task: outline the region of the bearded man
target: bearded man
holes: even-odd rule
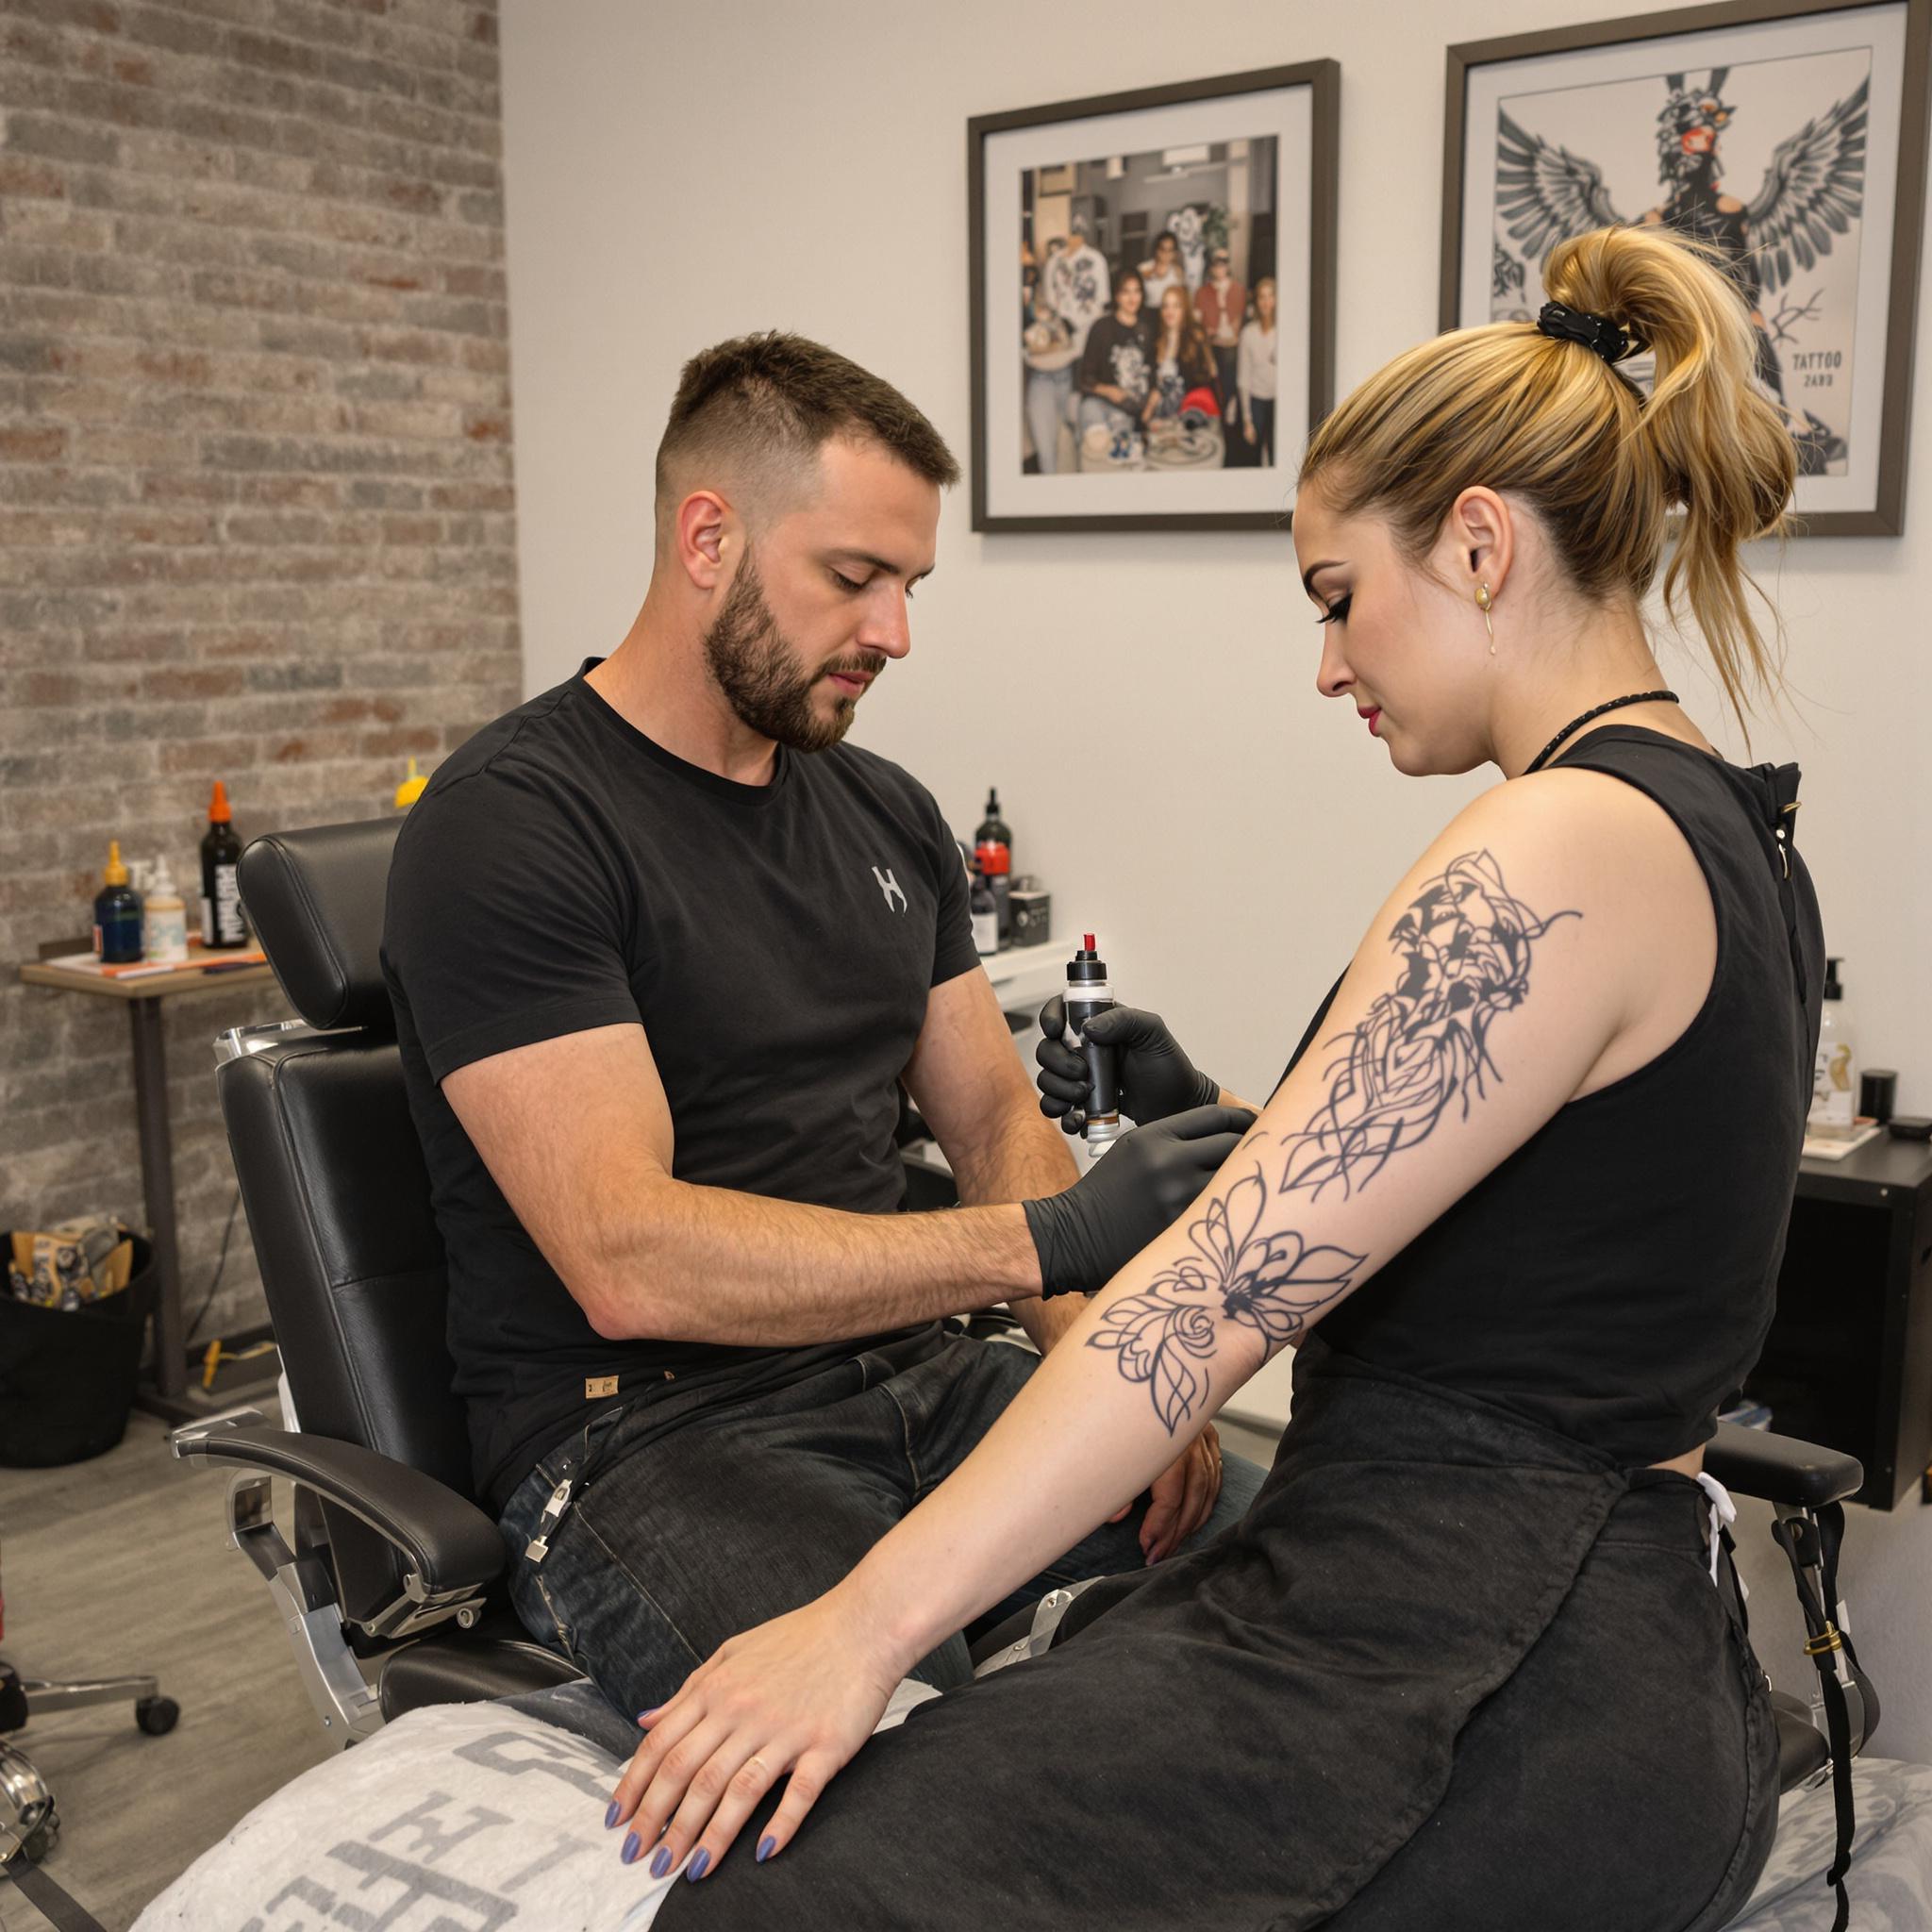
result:
[[[1208,1107],[1124,1136],[1083,1178],[1034,1097],[973,945],[960,856],[930,794],[898,766],[842,741],[867,688],[910,650],[909,598],[934,564],[941,490],[959,475],[943,440],[898,391],[831,350],[791,335],[727,341],[687,364],[657,458],[654,573],[641,612],[615,651],[479,732],[439,769],[398,836],[383,950],[413,1116],[427,1159],[449,1269],[448,1341],[470,1416],[475,1481],[511,1545],[510,1597],[534,1635],[571,1657],[627,1713],[662,1702],[725,1638],[821,1594],[967,1455],[1038,1362],[1030,1351],[959,1334],[944,1318],[1007,1302],[1042,1353],[1071,1323],[1059,1288],[1096,1289],[1191,1201],[1236,1143],[1237,1116]],[[1159,1559],[1240,1516],[1260,1473],[1221,1453],[1207,1428],[1157,1484],[1106,1524],[1068,1524],[1069,1551],[1029,1592]],[[946,1213],[906,1214],[895,1135],[902,1084],[949,1156],[963,1206]],[[917,1673],[943,1689],[970,1672],[957,1633]]]

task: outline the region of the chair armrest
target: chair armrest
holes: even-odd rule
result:
[[[479,1590],[500,1574],[508,1556],[499,1527],[477,1507],[429,1475],[360,1445],[334,1439],[268,1427],[254,1410],[182,1426],[170,1437],[175,1457],[196,1464],[221,1463],[290,1478],[358,1518],[400,1552],[410,1578],[410,1595],[434,1598]]]
[[[1865,1480],[1861,1464],[1852,1456],[1796,1439],[1721,1421],[1715,1436],[1705,1447],[1705,1470],[1728,1490],[1778,1504],[1815,1509],[1854,1495]]]

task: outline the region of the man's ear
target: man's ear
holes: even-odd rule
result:
[[[735,518],[728,502],[713,491],[698,490],[684,498],[675,510],[674,536],[677,562],[694,587],[708,593],[717,589],[729,572],[730,564],[724,553]]]
[[[1445,520],[1442,545],[1454,575],[1450,580],[1473,592],[1485,583],[1491,597],[1501,595],[1514,559],[1515,515],[1506,498],[1486,486],[1472,486],[1458,494]]]

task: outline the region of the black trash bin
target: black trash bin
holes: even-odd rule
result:
[[[132,1234],[133,1258],[129,1283],[118,1293],[74,1310],[45,1307],[15,1300],[0,1280],[0,1466],[42,1467],[79,1461],[106,1453],[121,1441],[134,1398],[146,1325],[153,1311],[156,1281],[151,1243]],[[10,1232],[0,1231],[0,1257],[10,1251]]]

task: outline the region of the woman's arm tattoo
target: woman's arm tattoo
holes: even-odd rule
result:
[[[1299,1339],[1312,1314],[1343,1293],[1364,1257],[1335,1246],[1309,1247],[1292,1230],[1263,1236],[1257,1230],[1270,1188],[1258,1163],[1252,1174],[1236,1183],[1224,1201],[1216,1198],[1187,1232],[1196,1252],[1162,1270],[1144,1292],[1116,1300],[1103,1312],[1103,1328],[1089,1338],[1088,1346],[1117,1351],[1120,1372],[1128,1381],[1147,1381],[1156,1410],[1171,1434],[1191,1419],[1210,1388],[1206,1364],[1220,1349],[1223,1322],[1233,1319],[1262,1336],[1267,1352]]]
[[[1527,993],[1531,947],[1558,919],[1582,916],[1570,910],[1542,921],[1508,893],[1491,853],[1464,854],[1424,887],[1395,923],[1389,937],[1403,972],[1396,990],[1379,996],[1354,1032],[1327,1042],[1343,1050],[1330,1066],[1328,1098],[1291,1145],[1280,1191],[1309,1190],[1315,1199],[1333,1182],[1346,1193],[1373,1179],[1394,1153],[1425,1141],[1454,1102],[1466,1119],[1473,1099],[1484,1097],[1486,1077],[1500,1078],[1488,1053],[1487,1037],[1496,1017],[1520,1006]]]
[[[1330,1043],[1345,1049],[1330,1067],[1328,1095],[1307,1127],[1291,1137],[1277,1193],[1365,1186],[1395,1152],[1424,1141],[1454,1101],[1464,1118],[1496,1072],[1486,1041],[1495,1017],[1521,1005],[1527,992],[1531,947],[1565,911],[1541,921],[1507,891],[1491,854],[1464,854],[1426,885],[1396,922],[1389,937],[1403,970],[1396,991],[1378,996],[1361,1024]],[[1260,1231],[1271,1187],[1259,1161],[1187,1229],[1193,1252],[1162,1270],[1144,1291],[1111,1303],[1087,1346],[1113,1351],[1125,1379],[1147,1383],[1156,1411],[1172,1435],[1191,1421],[1210,1391],[1208,1364],[1219,1351],[1226,1321],[1258,1332],[1267,1356],[1300,1339],[1322,1311],[1344,1294],[1368,1257],[1333,1245],[1311,1246],[1294,1230]],[[1261,1133],[1242,1143],[1243,1155],[1269,1137]]]

